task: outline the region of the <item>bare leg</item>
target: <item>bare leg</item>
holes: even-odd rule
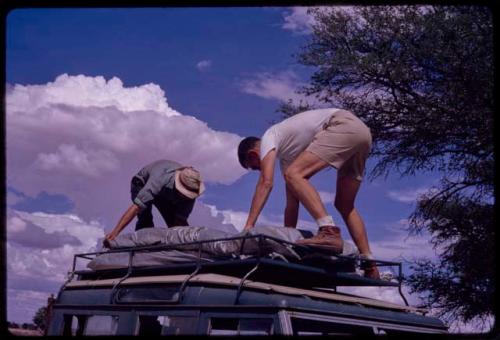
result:
[[[292,193],[305,207],[315,220],[329,216],[316,190],[310,183],[308,179],[322,169],[330,165],[311,152],[305,151],[299,155],[295,161],[288,168],[285,173],[285,178],[287,183],[287,187]],[[323,225],[319,228],[318,232],[314,237],[296,241],[297,244],[314,246],[329,250],[336,253],[342,253],[343,249],[343,241],[340,235],[340,229],[333,225],[333,220],[330,225]]]
[[[309,183],[308,179],[315,174],[329,165],[313,153],[304,150],[288,168],[285,173],[285,179],[288,187],[296,198],[300,201],[314,218],[318,219],[328,215],[328,214],[315,188]],[[337,178],[337,189],[335,203],[335,207],[339,210],[360,253],[366,255],[371,254],[365,227],[361,217],[354,207],[354,202],[361,183],[361,182],[349,177],[342,176]],[[380,278],[377,267],[372,263],[365,271],[365,276],[376,279]],[[340,240],[340,234],[333,236],[331,240]],[[336,248],[342,248],[341,242],[334,247]],[[317,235],[321,239],[321,233]],[[315,240],[314,243],[322,243]],[[305,244],[302,241],[297,243]]]
[[[337,186],[335,202],[335,206],[341,214],[348,228],[352,238],[359,250],[360,254],[364,255],[371,256],[365,225],[360,215],[354,207],[354,202],[361,183],[360,181],[347,176],[337,177]],[[374,262],[369,262],[364,264],[364,275],[375,280],[380,278],[379,272]]]
[[[360,181],[347,176],[337,177],[337,182],[335,202],[335,206],[340,213],[346,224],[353,240],[362,255],[371,253],[368,242],[367,234],[363,220],[357,211],[354,207],[354,202],[361,183]]]
[[[308,180],[313,175],[329,165],[313,153],[306,151],[299,155],[295,161],[289,166],[285,173],[285,177],[288,187],[292,190],[294,194],[314,218],[317,219],[328,215],[326,209],[321,201],[318,193]],[[364,223],[360,215],[354,207],[354,202],[361,183],[360,181],[347,176],[337,177],[337,185],[335,205],[344,220],[353,239],[361,254],[367,254],[371,253]]]
[[[285,179],[288,187],[296,198],[300,201],[312,216],[314,219],[318,219],[327,216],[328,214],[323,204],[317,191],[310,183],[308,178],[330,165],[314,154],[307,151],[301,153],[287,169],[285,173]]]

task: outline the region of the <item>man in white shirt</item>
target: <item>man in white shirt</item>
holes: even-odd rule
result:
[[[239,162],[245,169],[260,170],[260,176],[253,197],[249,214],[245,226],[245,231],[255,226],[258,217],[263,208],[272,189],[275,161],[279,159],[281,171],[286,181],[286,206],[284,216],[284,224],[288,227],[296,227],[298,218],[299,202],[302,203],[318,224],[319,230],[318,234],[311,238],[302,240],[296,243],[329,249],[336,253],[342,253],[343,241],[340,235],[340,229],[335,225],[332,216],[328,214],[316,190],[309,182],[309,178],[321,170],[331,166],[338,170],[335,201],[335,206],[343,217],[354,242],[358,248],[362,257],[369,259],[373,259],[369,246],[365,227],[362,218],[354,207],[354,202],[364,174],[366,160],[370,152],[372,140],[369,128],[351,112],[340,109],[329,108],[302,112],[270,127],[260,139],[256,137],[247,137],[240,142],[238,150]],[[364,266],[366,277],[379,278],[379,272],[374,263],[367,261]]]

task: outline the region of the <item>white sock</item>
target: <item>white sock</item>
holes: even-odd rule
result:
[[[327,215],[327,216],[317,219],[316,221],[319,227],[326,226],[335,226],[335,224],[331,215]]]
[[[374,255],[373,257],[372,253],[368,253],[364,254],[360,254],[360,257],[366,259],[374,259]]]

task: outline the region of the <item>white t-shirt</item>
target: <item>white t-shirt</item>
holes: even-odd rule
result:
[[[314,135],[322,129],[324,124],[327,122],[334,112],[340,109],[329,108],[327,109],[321,109],[305,111],[288,118],[283,121],[272,126],[265,132],[261,139],[260,154],[261,161],[266,156],[269,151],[276,149],[277,158],[280,160],[280,166],[283,173],[296,157],[312,142]]]

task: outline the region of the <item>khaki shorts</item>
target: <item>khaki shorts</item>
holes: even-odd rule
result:
[[[349,176],[359,181],[363,178],[365,170],[365,164],[371,149],[372,142],[372,138],[370,130],[362,121],[349,111],[343,110],[335,112],[330,119],[316,135],[311,143],[306,149],[334,167],[338,170],[338,177],[345,176]]]

